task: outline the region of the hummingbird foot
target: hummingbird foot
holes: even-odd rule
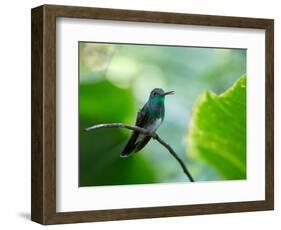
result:
[[[157,139],[158,138],[158,134],[155,132],[150,132],[147,134],[153,138],[153,139]]]
[[[146,136],[150,136],[151,138],[156,139],[159,137],[157,133],[155,131],[153,132],[146,129],[145,128],[143,134]]]

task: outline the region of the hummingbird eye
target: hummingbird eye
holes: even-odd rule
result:
[[[157,96],[158,94],[159,93],[155,92],[154,91],[153,96]]]

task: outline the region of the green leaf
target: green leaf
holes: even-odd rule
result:
[[[246,76],[243,76],[231,87],[219,96],[209,91],[204,92],[198,99],[193,109],[193,113],[191,118],[189,131],[187,137],[187,152],[190,157],[195,160],[201,160],[218,171],[222,178],[231,180],[236,179],[246,179]]]

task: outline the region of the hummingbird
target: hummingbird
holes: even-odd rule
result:
[[[135,125],[139,127],[144,128],[153,133],[157,130],[162,123],[164,119],[165,113],[165,108],[164,103],[166,95],[170,95],[174,93],[174,91],[170,91],[166,92],[160,88],[156,88],[151,91],[148,101],[146,103],[138,112],[136,120]],[[140,151],[150,141],[151,137],[143,134],[137,131],[133,131],[130,138],[127,143],[120,156],[121,157],[127,157],[131,154]]]

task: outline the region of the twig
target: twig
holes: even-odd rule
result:
[[[102,124],[94,125],[85,129],[87,132],[97,129],[104,128],[123,128],[131,130],[137,131],[145,135],[150,136],[154,139],[156,140],[167,149],[172,156],[177,160],[186,176],[188,177],[191,182],[194,182],[194,180],[192,176],[188,170],[184,163],[177,154],[172,148],[169,144],[168,144],[162,139],[160,137],[157,133],[154,133],[150,132],[146,129],[136,126],[128,125],[121,123],[110,123],[106,124]]]

